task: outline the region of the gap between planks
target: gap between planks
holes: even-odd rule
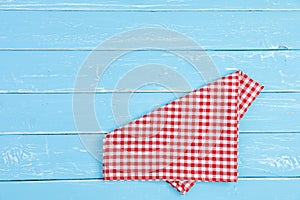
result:
[[[98,134],[103,135],[101,134],[106,134],[109,133],[104,131],[102,132],[81,132],[71,131],[67,132],[67,131],[62,132],[56,131],[58,132],[48,132],[39,131],[35,132],[0,132],[0,135],[51,135],[76,135],[80,134],[89,135]],[[239,134],[274,134],[289,133],[300,134],[300,132],[296,130],[295,131],[291,130],[292,131],[287,131],[281,130],[283,131],[239,131]]]
[[[103,181],[107,182],[102,178],[87,178],[85,179],[33,179],[7,180],[0,180],[0,184],[2,182],[63,182],[102,182]],[[263,177],[240,177],[239,176],[238,181],[276,181],[293,180],[300,180],[300,176],[279,177],[265,177],[261,176]]]
[[[204,49],[192,49],[188,48],[176,49],[151,49],[153,48],[146,49],[142,49],[122,48],[115,48],[99,49],[95,49],[95,47],[91,47],[71,48],[0,48],[0,51],[205,51],[220,52],[227,51],[232,52],[230,51],[237,52],[260,51],[300,51],[300,49],[298,48],[291,48],[287,46],[283,45],[273,47],[269,48],[257,48],[237,49],[219,49],[221,48],[215,49],[208,49],[210,48]]]
[[[178,9],[174,8],[166,9],[168,8],[162,9],[136,9],[138,8],[125,9],[119,8],[121,9],[114,9],[96,8],[96,6],[93,7],[95,8],[37,8],[33,6],[40,6],[38,7],[47,6],[58,6],[60,5],[56,5],[30,4],[31,8],[25,8],[19,5],[1,5],[0,7],[0,11],[46,11],[53,12],[51,11],[60,12],[114,12],[295,12],[300,11],[300,8],[285,8],[281,9],[271,8],[246,8],[242,9],[242,8],[237,9],[231,8],[224,9],[220,8],[209,8],[211,9],[203,8],[196,8]],[[64,6],[71,6],[73,5],[64,4]],[[25,4],[24,6],[29,6]]]
[[[192,90],[129,90],[131,89],[125,90],[104,90],[100,89],[102,90],[90,91],[75,91],[71,90],[59,91],[47,91],[49,90],[41,91],[21,90],[0,90],[0,95],[3,94],[94,94],[113,93],[189,93],[194,91]],[[268,90],[264,89],[261,93],[300,93],[300,90]]]

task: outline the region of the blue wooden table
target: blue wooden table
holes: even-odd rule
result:
[[[17,0],[7,1],[0,1],[0,199],[168,199],[300,199],[300,31],[300,0],[254,0],[249,2],[238,0],[231,1],[219,0],[213,2],[206,0],[201,1],[191,0],[170,1],[166,0],[130,1],[89,0],[85,2],[74,0],[63,1],[53,0]],[[249,109],[240,124],[239,147],[239,179],[237,183],[198,183],[185,195],[180,194],[165,182],[144,182],[134,181],[106,182],[102,180],[102,163],[91,155],[81,141],[76,128],[73,116],[72,101],[75,81],[80,67],[95,47],[108,38],[125,31],[135,30],[139,28],[163,28],[173,30],[193,39],[203,48],[213,61],[222,76],[240,69],[266,87],[262,93]],[[115,89],[115,85],[122,76],[137,67],[148,63],[155,63],[167,65],[174,71],[182,75],[194,89],[206,85],[203,79],[188,63],[168,52],[156,50],[143,50],[130,53],[113,62],[98,84],[95,99],[96,113],[104,131],[96,134],[103,138],[104,133],[117,127],[111,108],[111,99],[114,94],[132,94],[128,108],[131,118],[136,118],[174,99],[174,94],[159,85],[153,84],[135,91]],[[122,51],[122,49],[104,49],[104,51]],[[193,51],[182,45],[182,50]],[[178,91],[179,96],[189,91]],[[127,121],[126,116],[117,116]]]

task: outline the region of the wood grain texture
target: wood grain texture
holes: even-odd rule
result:
[[[1,71],[0,75],[1,93],[71,93],[74,88],[74,82],[83,62],[89,55],[91,51],[4,51],[0,53],[0,67]],[[238,69],[242,70],[251,77],[265,86],[263,92],[282,91],[300,91],[300,83],[299,79],[300,75],[299,67],[300,57],[300,51],[242,51],[234,52],[230,51],[220,52],[211,51],[206,54],[210,56],[222,76],[226,75]],[[147,63],[158,63],[167,66],[188,81],[193,88],[197,88],[205,84],[204,80],[190,64],[173,54],[165,51],[135,51],[117,59],[112,63],[100,79],[98,86],[98,91],[111,90],[115,90],[118,81],[129,72]],[[166,89],[153,84],[143,90],[164,90]],[[175,85],[173,89],[180,89],[181,85]],[[130,90],[136,88],[126,88]]]
[[[61,10],[84,11],[88,10],[97,11],[107,10],[114,11],[167,11],[165,10],[178,11],[185,10],[194,11],[212,9],[216,9],[223,10],[227,9],[234,10],[238,10],[242,9],[247,10],[257,10],[286,9],[290,10],[300,8],[299,2],[296,0],[278,0],[274,1],[262,0],[252,0],[251,2],[247,2],[240,0],[230,0],[232,1],[217,0],[212,3],[208,0],[196,1],[198,0],[182,0],[178,1],[160,0],[155,0],[141,1],[137,0],[125,1],[118,0],[114,1],[104,0],[99,1],[95,0],[89,0],[84,2],[76,0],[71,0],[64,2],[57,0],[37,0],[28,2],[24,0],[15,0],[13,1],[4,1],[0,2],[0,8],[3,10]]]
[[[0,136],[0,180],[41,180],[80,179],[96,179],[103,178],[102,173],[102,163],[94,158],[87,150],[81,142],[80,137],[76,135],[20,135]],[[271,134],[270,133],[252,134],[242,132],[239,136],[239,178],[261,178],[288,177],[292,178],[298,177],[300,170],[300,147],[298,143],[300,139],[300,134],[283,133]],[[100,134],[98,138],[103,138],[104,134]]]
[[[72,199],[76,200],[87,199],[95,199],[97,198],[115,200],[123,199],[127,200],[136,199],[141,199],[150,200],[155,199],[159,200],[166,199],[202,199],[221,200],[225,199],[240,200],[250,200],[255,199],[259,200],[270,199],[281,199],[298,200],[300,196],[300,192],[298,189],[300,186],[300,179],[288,179],[286,180],[241,180],[236,183],[198,183],[184,196],[179,193],[168,184],[165,182],[117,181],[113,182],[97,181],[82,181],[38,182],[22,182],[0,183],[0,198],[5,199],[22,199],[26,198],[34,200],[41,199],[55,199],[59,200]]]
[[[2,122],[1,129],[1,133],[14,132],[68,132],[72,132],[76,131],[72,109],[72,94],[12,94],[8,95],[0,95],[0,112],[6,115],[0,115],[0,121]],[[300,93],[265,93],[260,95],[247,112],[245,116],[240,123],[240,130],[253,132],[288,131],[300,131],[299,117],[300,115]],[[135,119],[153,110],[161,105],[168,103],[176,98],[173,93],[134,93],[128,102],[129,118],[126,113],[118,116],[120,120],[119,124],[116,123],[112,112],[112,108],[118,111],[118,109],[124,109],[124,97],[129,95],[126,93],[120,93],[115,99],[113,106],[111,101],[112,97],[112,93],[96,94],[95,102],[96,116],[103,131],[111,131],[116,128],[129,122],[129,120]],[[93,130],[85,130],[88,132]]]
[[[56,50],[69,49],[92,49],[108,38],[118,33],[139,28],[159,27],[174,30],[194,39],[203,49],[217,49],[221,50],[232,49],[300,49],[299,32],[298,28],[300,24],[300,12],[202,12],[159,12],[155,14],[151,12],[140,12],[136,13],[130,12],[63,12],[23,11],[21,12],[15,11],[9,12],[0,12],[0,18],[2,19],[0,29],[0,50],[15,49],[31,49],[48,48]],[[188,49],[183,44],[179,49]]]
[[[300,148],[300,103],[300,72],[299,68],[300,48],[300,2],[296,0],[254,0],[250,2],[239,0],[225,1],[169,0],[129,1],[89,0],[85,2],[74,0],[63,1],[55,0],[1,0],[0,6],[0,199],[149,199],[300,199]],[[199,183],[186,195],[182,196],[165,182],[102,182],[101,163],[93,158],[87,151],[77,134],[72,111],[72,96],[76,75],[84,60],[95,47],[113,35],[130,30],[149,27],[166,28],[177,31],[193,39],[206,50],[223,76],[239,69],[266,86],[263,92],[249,109],[240,125],[239,148],[239,181],[235,183]],[[206,84],[189,64],[165,51],[137,51],[129,54],[115,61],[106,72],[97,86],[96,109],[98,120],[103,129],[102,133],[109,131],[129,121],[125,115],[120,115],[121,123],[116,124],[110,107],[120,108],[123,95],[132,94],[128,108],[131,118],[136,118],[174,99],[175,95],[155,84],[140,88],[137,92],[127,93],[131,88],[120,90],[115,88],[117,82],[127,73],[142,65],[149,63],[157,63],[167,65],[173,70],[187,79],[194,89]],[[181,50],[195,50],[183,45],[177,48]],[[105,50],[116,51],[125,50],[111,47]],[[112,95],[116,95],[119,99],[112,104]]]

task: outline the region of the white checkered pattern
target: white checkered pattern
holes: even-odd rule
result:
[[[106,135],[104,141],[103,170],[104,180],[166,180],[173,186],[182,193],[186,192],[194,185],[196,181],[205,181],[232,182],[237,180],[237,153],[238,123],[263,87],[249,77],[241,71],[237,71],[199,89],[192,92],[144,116]]]

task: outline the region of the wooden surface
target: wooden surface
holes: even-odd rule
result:
[[[227,1],[223,0],[209,1],[184,0],[180,1],[155,0],[145,1],[101,1],[89,0],[85,2],[76,0],[62,1],[55,0],[9,1],[0,1],[0,155],[0,199],[153,199],[300,199],[300,92],[300,2],[296,0],[256,0],[247,2],[240,0]],[[106,182],[102,180],[101,163],[91,156],[82,143],[77,133],[72,112],[72,98],[75,80],[78,72],[84,61],[94,48],[107,38],[124,31],[150,27],[166,28],[177,31],[193,39],[205,49],[223,76],[240,69],[265,86],[264,91],[249,109],[240,124],[239,149],[239,181],[235,183],[199,183],[185,195],[181,195],[165,182]],[[97,87],[96,106],[98,120],[103,126],[103,133],[96,133],[102,138],[104,133],[119,126],[114,122],[111,107],[112,94],[127,95],[132,88],[120,91],[115,89],[115,85],[122,76],[137,66],[149,63],[157,63],[167,65],[187,79],[193,88],[201,87],[206,83],[188,63],[168,52],[147,50],[133,52],[115,61],[105,73]],[[174,94],[157,85],[150,85],[133,93],[129,105],[129,111],[132,118],[136,118],[174,99]],[[193,51],[181,45],[179,49]],[[119,116],[126,123],[127,116]],[[106,51],[126,50],[113,48]],[[186,93],[178,88],[179,95]]]

